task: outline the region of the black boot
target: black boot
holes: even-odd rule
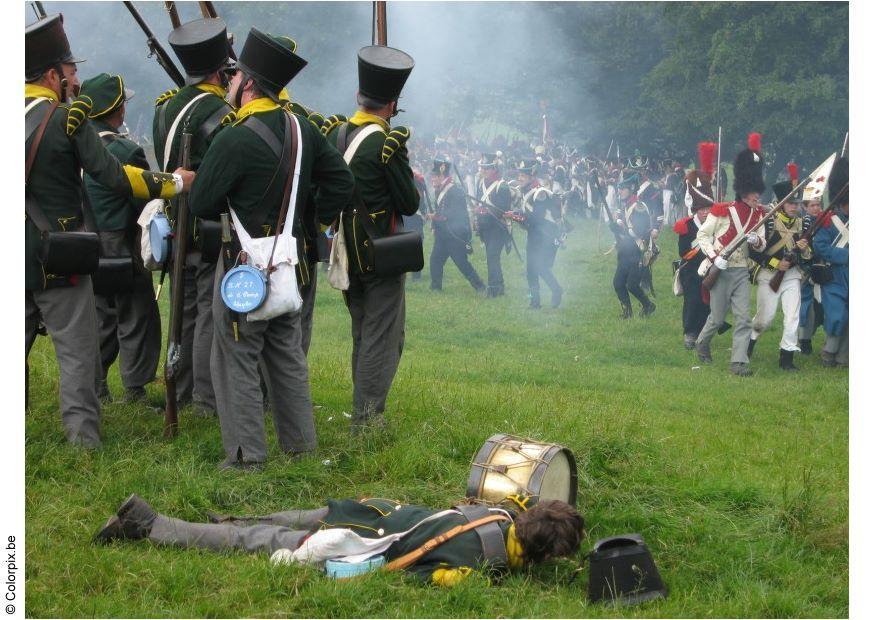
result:
[[[753,339],[750,339],[748,345],[747,350],[747,354],[749,358],[751,357],[756,343],[757,341]]]
[[[794,352],[782,349],[780,351],[779,363],[779,367],[784,370],[789,371],[798,371],[798,368],[793,364],[793,360]]]
[[[641,317],[646,317],[652,314],[656,309],[656,304],[648,300],[647,305],[643,305],[640,314]]]
[[[800,341],[801,353],[804,355],[810,355],[813,351],[810,339],[801,339]]]
[[[158,513],[144,500],[133,493],[120,507],[115,515],[111,516],[101,529],[94,535],[93,540],[97,542],[109,542],[116,539],[123,539],[138,540],[148,537]]]

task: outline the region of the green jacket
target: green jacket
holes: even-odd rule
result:
[[[119,194],[100,184],[91,175],[87,174],[83,177],[94,213],[98,231],[113,231],[128,230],[134,227],[146,201]],[[118,134],[116,130],[101,120],[94,120],[93,124],[109,152],[122,164],[130,164],[146,170],[150,168],[143,149],[135,142]]]
[[[365,538],[376,538],[405,531],[429,516],[443,511],[417,505],[406,505],[387,499],[374,498],[359,501],[351,500],[328,500],[329,511],[320,529],[335,527],[348,528]],[[474,569],[483,564],[484,560],[480,538],[476,531],[470,530],[452,538],[425,555],[416,563],[405,569],[423,580],[431,580],[433,572],[440,568],[457,568],[468,567]],[[451,514],[422,525],[390,546],[385,555],[387,563],[407,553],[418,549],[426,542],[458,525],[465,525],[468,521],[463,515]],[[511,522],[501,520],[498,524],[506,541]]]
[[[85,113],[73,114],[71,118],[75,117],[68,131],[68,114],[72,106],[61,103],[53,113],[39,147],[26,187],[27,192],[46,215],[54,230],[76,231],[82,229],[82,170],[110,191],[125,196],[133,195],[139,198],[171,198],[175,191],[172,176],[147,171],[135,166],[121,164],[105,147],[93,125],[83,120]],[[52,274],[45,273],[38,258],[38,251],[41,245],[41,233],[29,217],[25,220],[25,282],[27,290],[41,290],[50,284],[64,285],[68,280]],[[25,106],[37,97],[51,94],[46,89],[26,84],[25,93]],[[48,110],[49,102],[41,102],[30,112],[43,118]],[[25,159],[28,155],[35,135],[31,135],[25,141]]]
[[[159,166],[163,165],[166,133],[169,133],[175,119],[186,105],[197,96],[207,92],[208,96],[202,98],[189,109],[189,128],[192,134],[191,164],[189,169],[197,171],[211,143],[221,128],[221,118],[233,109],[218,93],[223,90],[213,85],[202,84],[191,86],[186,86],[176,92],[170,90],[157,99],[153,124],[153,141],[155,149],[155,157]],[[178,167],[180,140],[184,124],[180,122],[175,133],[171,147],[167,168],[171,172]],[[201,134],[201,129],[206,121],[212,121],[209,126],[210,131]],[[160,131],[164,114],[164,132]]]
[[[406,144],[401,144],[384,163],[383,152],[388,136],[383,130],[370,135],[361,143],[349,165],[355,179],[358,192],[378,231],[383,235],[403,229],[402,215],[413,215],[418,209],[420,197],[415,185],[412,170],[410,166]],[[373,259],[367,235],[359,219],[360,215],[352,213],[353,206],[351,201],[344,213],[343,223],[351,274],[373,272]],[[327,135],[328,142],[343,153],[343,147],[337,144],[342,124],[332,127]],[[350,136],[357,126],[350,123],[347,131]],[[366,121],[364,125],[373,124]]]
[[[167,170],[172,171],[178,167],[184,119],[179,122],[172,138],[167,136],[176,118],[195,97],[207,93],[187,110],[188,129],[192,136],[189,169],[197,172],[212,142],[222,127],[222,119],[234,110],[224,99],[224,89],[210,84],[199,84],[168,91],[156,99],[155,115],[153,121],[153,139],[156,160],[160,169],[164,162],[166,140],[171,139]],[[197,222],[193,219],[190,224],[187,246],[190,251],[198,249],[196,241]],[[173,200],[167,213],[175,227],[176,204]]]
[[[255,133],[246,127],[248,118],[245,105],[240,111],[241,119],[218,134],[204,158],[192,189],[190,207],[193,215],[207,219],[216,219],[231,206],[250,235],[254,237],[262,237],[273,232],[279,216],[286,176],[277,173],[277,180],[271,183],[279,162],[272,149]],[[313,183],[319,188],[316,194],[316,211],[319,221],[326,224],[332,222],[350,201],[354,185],[354,179],[343,159],[327,142],[319,130],[304,118],[297,117],[301,132],[301,165],[293,233],[299,240],[300,259],[301,219]],[[251,115],[264,123],[282,143],[285,131],[284,116],[286,112],[275,106],[273,108],[255,112]],[[263,219],[254,220],[263,203],[271,205]],[[259,99],[263,108],[270,108],[269,100]]]

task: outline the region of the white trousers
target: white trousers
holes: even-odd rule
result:
[[[799,351],[798,340],[798,332],[801,304],[801,274],[797,267],[791,267],[786,273],[777,292],[773,292],[768,283],[776,272],[764,268],[760,270],[757,276],[757,307],[753,321],[751,338],[755,340],[770,327],[774,319],[780,302],[783,315],[783,333],[780,345],[781,349],[789,351]]]

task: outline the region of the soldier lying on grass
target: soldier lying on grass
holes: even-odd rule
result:
[[[405,569],[423,580],[446,586],[454,585],[476,570],[485,568],[489,574],[498,574],[533,563],[575,554],[580,547],[584,525],[583,517],[569,504],[556,500],[544,501],[518,514],[504,509],[479,506],[459,506],[446,510],[401,504],[387,499],[329,500],[326,507],[309,510],[292,510],[258,517],[237,517],[229,515],[209,515],[212,523],[192,523],[159,514],[144,500],[135,494],[129,497],[93,538],[99,542],[148,539],[159,544],[212,549],[218,551],[233,549],[272,554],[275,563],[319,563],[329,559],[359,561],[383,553],[389,570]],[[487,522],[468,529],[464,527],[482,520]],[[455,527],[464,530],[453,534]]]

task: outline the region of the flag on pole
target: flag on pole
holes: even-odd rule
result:
[[[817,200],[822,199],[824,191],[832,169],[836,157],[836,153],[832,153],[811,175],[812,180],[803,188],[803,201]]]

